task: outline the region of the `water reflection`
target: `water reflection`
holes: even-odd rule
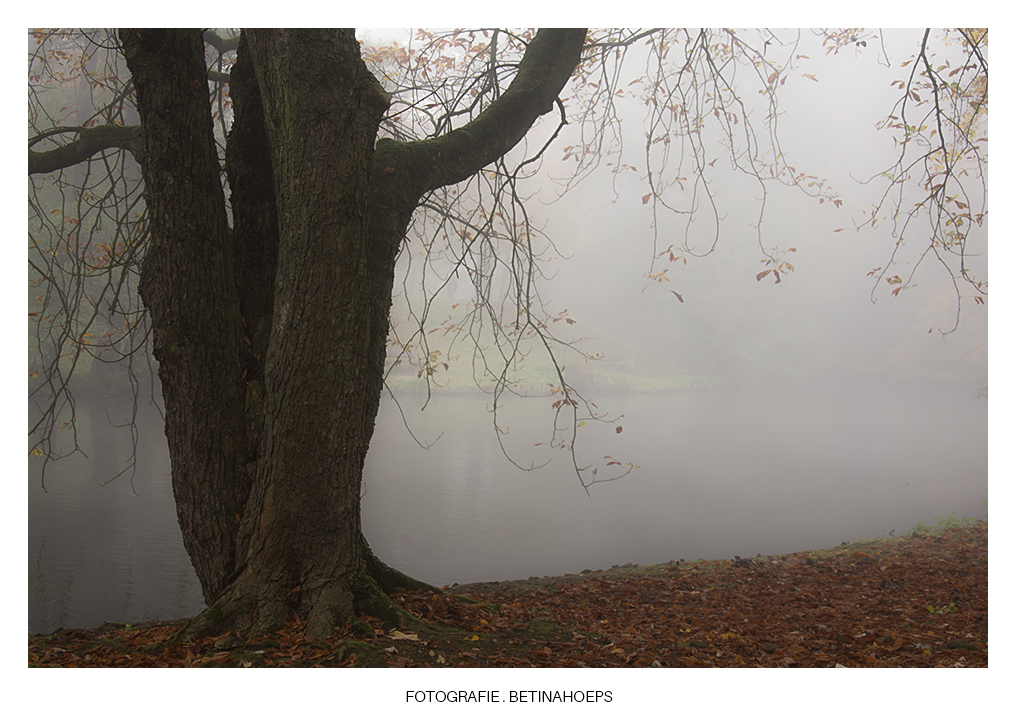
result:
[[[366,471],[370,487],[364,499],[365,529],[378,555],[393,565],[429,582],[446,583],[560,574],[633,561],[642,563],[794,551],[905,531],[920,520],[931,522],[940,514],[978,516],[987,494],[987,421],[985,401],[973,400],[967,391],[865,390],[836,392],[740,391],[737,397],[719,393],[598,400],[603,408],[625,413],[623,435],[615,435],[613,426],[589,431],[580,448],[581,461],[601,461],[604,454],[641,465],[633,476],[583,493],[567,460],[554,460],[544,468],[525,475],[506,463],[495,441],[483,401],[465,398],[434,399],[428,407],[444,435],[429,452],[413,446],[396,415],[382,415]],[[510,451],[523,462],[544,460],[532,443],[547,439],[523,421],[546,420],[547,401],[531,401],[510,412]],[[427,432],[426,415],[416,420]]]
[[[587,427],[578,455],[582,461],[602,461],[605,454],[641,465],[634,475],[584,494],[566,457],[557,457],[540,470],[524,473],[506,461],[496,440],[486,399],[471,397],[436,398],[423,414],[403,400],[416,434],[432,440],[445,433],[429,451],[415,446],[392,403],[384,402],[366,467],[363,511],[365,532],[377,555],[393,566],[435,585],[551,575],[622,564],[788,552],[905,531],[920,520],[931,523],[937,514],[978,515],[987,496],[987,421],[985,400],[972,400],[970,392],[886,391],[808,392],[797,396],[763,390],[729,395],[711,393],[596,400],[602,409],[625,413],[622,436],[613,427]],[[29,469],[29,631],[193,615],[202,609],[200,588],[183,549],[177,526],[161,420],[154,413],[144,415],[133,491],[128,479],[98,486],[130,454],[130,436],[106,422],[106,403],[79,406],[82,445],[94,455],[67,459],[47,469],[47,494],[39,487],[37,461]],[[549,401],[517,401],[499,422],[510,430],[505,443],[520,464],[545,462],[549,432]]]
[[[169,619],[197,614],[203,603],[199,585],[181,541],[170,484],[168,454],[159,416],[154,410],[142,412],[136,474],[102,485],[129,457],[132,444],[128,430],[110,426],[126,419],[126,406],[105,401],[83,401],[78,405],[79,443],[90,455],[87,459],[77,455],[50,464],[46,471],[46,491],[40,486],[41,466],[37,459],[29,462],[29,563],[29,632],[48,632],[60,627],[96,626],[106,622],[133,622],[148,619]]]

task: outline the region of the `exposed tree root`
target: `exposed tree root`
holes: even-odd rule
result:
[[[366,540],[362,536],[362,544],[366,559],[366,564],[368,571],[378,585],[385,594],[390,594],[400,589],[411,591],[422,589],[426,591],[441,592],[439,588],[415,579],[386,565],[374,555]]]
[[[179,633],[179,637],[196,638],[220,635],[229,632],[245,637],[259,636],[276,632],[283,627],[288,617],[295,614],[306,621],[306,636],[325,639],[344,625],[360,622],[359,615],[368,615],[392,626],[402,626],[410,617],[387,596],[399,590],[440,592],[438,588],[419,581],[386,565],[373,554],[366,541],[362,539],[362,564],[355,573],[331,581],[307,582],[289,581],[284,577],[245,570],[227,587],[219,598],[193,619]]]

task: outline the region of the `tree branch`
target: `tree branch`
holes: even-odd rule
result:
[[[228,52],[237,50],[239,43],[239,35],[228,38],[222,38],[213,30],[208,29],[204,31],[202,36],[204,41],[213,47],[221,54]]]
[[[507,90],[473,121],[438,138],[412,142],[379,141],[376,159],[376,177],[386,168],[391,168],[417,189],[419,194],[464,180],[510,151],[525,135],[537,118],[553,109],[555,100],[579,62],[586,36],[586,29],[541,29],[529,44],[515,77]]]
[[[68,144],[43,152],[28,151],[28,175],[49,173],[78,164],[97,154],[112,148],[117,148],[129,151],[139,163],[143,163],[143,150],[140,126],[103,125],[92,127],[63,127],[52,129],[29,140],[29,147],[48,137],[65,133],[76,133],[78,138]]]

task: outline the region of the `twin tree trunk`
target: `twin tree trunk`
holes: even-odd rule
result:
[[[406,143],[377,139],[379,123],[388,106],[388,96],[364,65],[353,31],[245,31],[229,83],[235,117],[225,153],[234,225],[229,227],[214,138],[200,31],[123,30],[120,37],[136,89],[144,142],[146,196],[153,233],[142,273],[141,294],[150,315],[164,398],[174,493],[184,541],[209,605],[188,627],[193,634],[272,631],[294,612],[307,622],[308,635],[322,637],[362,612],[395,622],[399,613],[384,594],[396,587],[420,584],[384,566],[372,555],[360,530],[361,476],[381,395],[395,257],[419,198],[430,189],[464,180],[514,147],[538,117],[549,110],[579,60],[586,31],[540,31],[532,41],[510,88],[475,121],[438,139]]]

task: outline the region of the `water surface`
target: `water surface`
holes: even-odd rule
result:
[[[422,414],[417,399],[401,401],[417,438],[438,441],[425,451],[412,441],[394,404],[384,402],[366,467],[363,512],[365,532],[376,553],[387,563],[417,578],[439,585],[560,574],[621,564],[782,553],[906,531],[918,521],[932,523],[936,515],[978,516],[987,494],[987,401],[973,399],[970,390],[938,392],[908,388],[796,391],[752,387],[731,392],[595,398],[601,410],[625,415],[617,424],[583,427],[578,459],[608,472],[606,454],[640,468],[622,480],[583,490],[567,457],[549,455],[550,434],[550,400],[516,401],[499,419],[506,448],[519,464],[551,462],[536,471],[523,472],[507,460],[495,436],[487,398],[460,396],[434,398]],[[136,475],[102,485],[131,452],[127,432],[108,423],[124,419],[124,411],[106,401],[85,401],[79,406],[80,441],[90,458],[74,457],[49,465],[44,493],[37,460],[29,466],[29,632],[48,632],[60,627],[96,626],[104,622],[192,616],[202,608],[200,588],[181,544],[170,487],[168,457],[159,416],[143,410]]]

